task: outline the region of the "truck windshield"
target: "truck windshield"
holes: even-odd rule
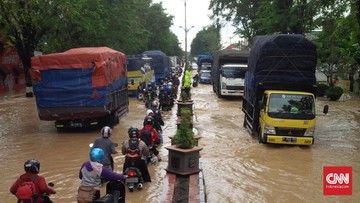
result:
[[[271,94],[269,99],[268,108],[268,114],[270,117],[277,118],[302,119],[308,120],[315,118],[315,107],[314,98],[310,95],[287,94]]]
[[[243,78],[245,77],[246,69],[247,68],[239,67],[223,67],[223,77],[230,78]]]

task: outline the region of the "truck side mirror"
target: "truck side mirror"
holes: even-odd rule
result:
[[[328,105],[325,105],[323,109],[323,113],[326,115],[328,113],[329,107]]]

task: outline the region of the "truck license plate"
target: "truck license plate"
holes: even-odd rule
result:
[[[127,183],[138,183],[138,177],[130,177],[129,179],[129,176],[126,180]]]
[[[296,142],[297,140],[297,138],[283,138],[282,140],[286,142]]]

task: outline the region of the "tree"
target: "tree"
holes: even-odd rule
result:
[[[232,22],[233,26],[237,27],[236,33],[247,39],[251,43],[253,36],[257,35],[257,28],[254,22],[256,17],[256,13],[260,5],[260,0],[244,0],[240,1],[220,0],[211,0],[209,7],[214,12],[212,17],[218,23],[223,19],[228,22]]]
[[[203,28],[200,32],[197,33],[191,44],[191,48],[190,55],[195,56],[202,54],[205,55],[212,55],[217,51],[221,49],[221,45],[220,41],[221,41],[220,33],[220,29],[215,26],[216,25],[211,25],[211,26]]]
[[[258,29],[259,34],[285,33],[302,34],[306,33],[314,29],[316,26],[314,19],[316,15],[319,8],[319,4],[318,1],[302,0],[295,0],[291,1],[285,0],[262,0],[258,9],[256,13],[256,18],[254,19],[254,23]]]
[[[179,42],[176,35],[169,30],[172,24],[173,16],[167,14],[162,6],[162,3],[156,3],[151,5],[147,14],[145,25],[148,31],[149,36],[149,40],[147,46],[147,50],[161,50],[168,55],[181,55],[181,50],[179,46]]]
[[[343,79],[349,77],[349,73],[354,74],[354,68],[358,62],[356,58],[359,58],[359,48],[355,46],[356,42],[356,33],[359,33],[359,26],[356,24],[354,8],[345,17],[344,15],[350,6],[349,2],[342,1],[340,4],[332,5],[328,5],[326,11],[324,11],[319,19],[322,29],[317,35],[315,42],[318,48],[319,65],[318,69],[327,75],[329,82],[332,82],[333,76],[336,75],[342,76]]]
[[[40,0],[4,0],[0,2],[0,14],[1,12],[0,22],[4,27],[3,31],[10,41],[16,48],[24,68],[26,87],[31,87],[31,79],[28,71],[31,67],[31,58],[34,54],[34,51],[44,35],[49,31],[61,23],[62,18],[62,14],[66,13],[71,7],[71,1],[67,0],[62,1]],[[27,96],[32,98],[33,94],[31,89],[27,88]]]

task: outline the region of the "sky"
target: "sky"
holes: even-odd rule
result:
[[[187,51],[190,51],[190,46],[192,41],[195,37],[197,33],[207,26],[213,24],[209,17],[212,15],[212,11],[208,9],[211,0],[186,0],[186,13],[187,29],[189,29],[187,36]],[[157,3],[162,2],[163,7],[165,10],[165,12],[173,16],[173,25],[170,29],[178,36],[179,42],[181,42],[181,48],[185,51],[185,29],[183,29],[185,26],[185,11],[184,0],[153,0],[153,3]],[[222,41],[223,46],[227,46],[231,43],[233,43],[237,41],[239,37],[235,37],[233,33],[236,29],[230,24],[232,23],[227,23],[227,25],[221,29],[221,33]],[[183,28],[178,27],[182,26]],[[192,28],[190,27],[195,26]]]

